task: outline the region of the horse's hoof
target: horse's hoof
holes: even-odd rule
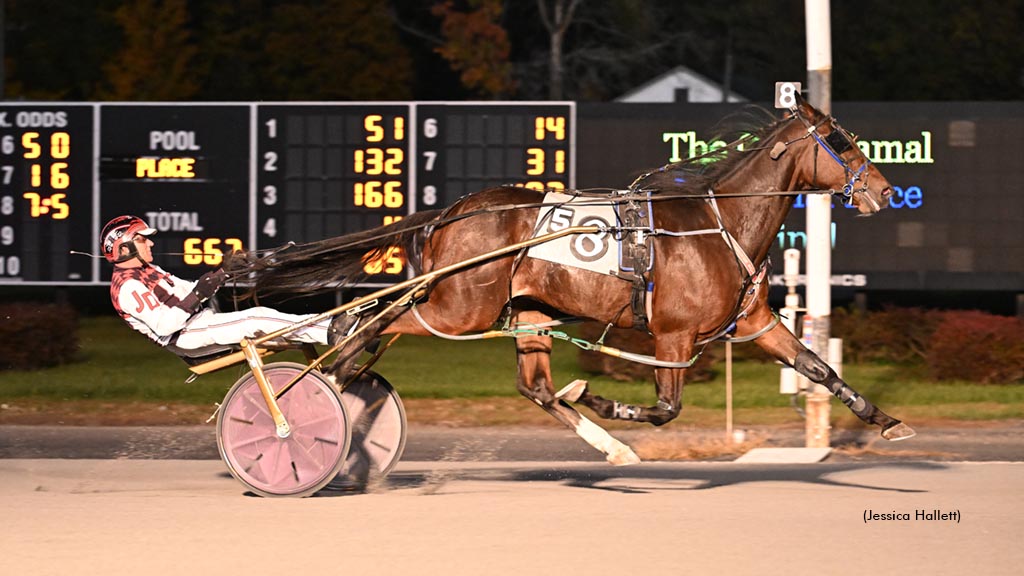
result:
[[[609,463],[616,466],[625,466],[639,464],[641,461],[639,457],[626,445],[622,445],[609,452],[606,458]]]
[[[881,433],[882,437],[890,441],[896,441],[908,439],[914,437],[917,433],[910,427],[902,422],[898,422],[884,429]]]
[[[578,379],[565,386],[555,394],[556,398],[572,402],[576,402],[580,398],[587,388],[588,382],[584,380]]]

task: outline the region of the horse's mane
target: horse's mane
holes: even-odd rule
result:
[[[770,141],[771,137],[786,124],[786,120],[780,120],[771,112],[761,107],[751,105],[727,116],[714,126],[709,141],[726,141],[727,145],[697,156],[663,166],[639,176],[629,188],[636,190],[669,191],[675,194],[702,196],[718,181],[735,170],[755,153],[763,148],[762,141]]]
[[[433,210],[415,213],[390,225],[318,241],[295,245],[288,245],[262,256],[255,251],[237,252],[227,258],[224,267],[229,276],[252,286],[241,293],[241,298],[275,294],[301,295],[323,292],[355,284],[367,278],[364,266],[369,261],[384,257],[394,248],[401,248],[405,257],[413,260],[421,253],[416,244],[422,240],[424,230],[437,218],[441,211]],[[410,266],[418,267],[418,262],[410,261]]]

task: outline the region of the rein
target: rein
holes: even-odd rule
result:
[[[427,222],[398,230],[385,231],[373,236],[368,236],[348,244],[339,244],[323,250],[327,251],[343,250],[354,246],[400,235],[409,232],[431,228],[442,227],[455,222],[481,215],[533,208],[540,208],[552,205],[541,202],[512,204],[492,206],[453,216],[446,216]],[[661,193],[644,196],[631,189],[623,190],[607,188],[592,188],[580,190],[548,190],[585,197],[590,196],[594,200],[584,200],[576,205],[585,206],[620,205],[640,198],[654,202],[688,199],[694,200],[707,198],[706,194]],[[719,196],[727,198],[815,195],[836,195],[843,191],[832,189],[799,191],[770,191],[751,193],[732,193]],[[268,250],[265,257],[292,248],[301,248],[312,244],[298,244],[290,242],[282,246]],[[609,232],[632,231],[630,227],[610,226],[601,231]],[[677,236],[690,235],[686,232],[671,232],[661,229],[655,229],[660,234]],[[599,195],[589,193],[598,190],[606,192],[617,192],[617,196],[607,196],[603,193]],[[183,253],[160,253],[164,255],[180,255]]]

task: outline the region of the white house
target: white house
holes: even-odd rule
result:
[[[616,98],[615,102],[640,103],[671,103],[680,101],[691,102],[722,102],[722,86],[702,75],[684,66],[679,66],[643,84]],[[748,102],[747,98],[730,90],[728,94],[728,102]]]

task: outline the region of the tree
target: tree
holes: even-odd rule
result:
[[[897,3],[878,0],[867,0],[855,6],[838,3],[832,15],[834,63],[833,82],[836,100],[1019,100],[1024,98],[1024,44],[1021,40],[1021,27],[1024,22],[1024,0],[979,0],[967,3],[950,0],[906,0]],[[871,14],[869,21],[865,21],[864,14]],[[840,38],[854,40],[838,42]]]
[[[267,0],[191,0],[195,13],[202,14],[203,18],[196,22],[198,45],[204,61],[209,66],[206,81],[198,95],[199,99],[217,101],[274,99],[273,92],[265,77],[268,57],[264,49],[268,27],[273,25]]]
[[[509,61],[510,44],[507,32],[499,22],[503,13],[502,0],[469,0],[469,10],[464,12],[455,9],[453,0],[445,0],[434,5],[431,12],[442,20],[440,31],[445,41],[434,50],[448,61],[453,70],[460,72],[460,79],[465,87],[496,99],[507,96],[515,90],[516,84],[511,75],[512,68]]]
[[[549,100],[562,100],[564,96],[564,74],[563,47],[565,36],[572,21],[574,12],[583,0],[554,0],[550,12],[546,0],[537,0],[537,6],[543,24],[549,35],[550,48],[549,57]]]
[[[99,92],[102,98],[111,100],[168,101],[189,99],[198,92],[204,79],[204,68],[198,58],[198,49],[192,39],[187,16],[186,0],[131,0],[121,5],[113,14],[123,33],[124,41],[120,50],[105,67],[107,86]]]
[[[509,33],[517,41],[513,48],[513,59],[516,65],[516,77],[520,84],[520,98],[552,98],[601,101],[613,98],[692,57],[696,42],[690,26],[671,26],[672,18],[678,9],[676,3],[653,3],[642,0],[612,0],[593,2],[558,0],[553,4],[540,0],[534,4],[509,4],[516,9],[514,22],[510,22]],[[537,27],[538,18],[547,24]]]
[[[6,0],[4,16],[5,70],[5,88],[3,97],[12,99],[55,100],[88,100],[93,98],[102,73],[102,66],[116,47],[118,36],[118,27],[111,14],[121,0],[93,0],[89,2],[68,2],[64,0]]]
[[[266,85],[276,98],[311,100],[394,100],[410,98],[413,72],[410,57],[399,41],[386,5],[374,0],[327,0],[323,2],[291,2],[274,7],[270,17],[273,25],[268,27],[265,46],[266,57],[264,74]]]

